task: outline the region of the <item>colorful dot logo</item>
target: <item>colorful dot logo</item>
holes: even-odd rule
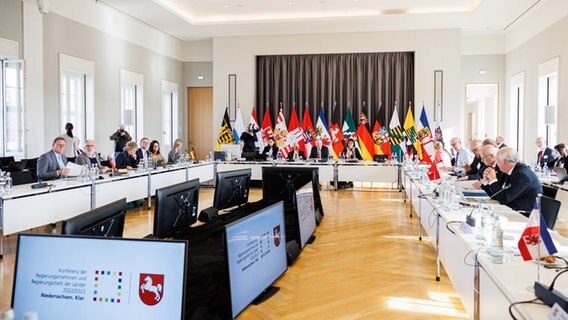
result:
[[[123,273],[119,271],[113,271],[101,269],[99,270],[95,270],[93,280],[92,292],[93,296],[92,301],[94,302],[111,303],[121,303],[121,298],[122,300],[124,294],[123,290],[124,286],[123,280]]]

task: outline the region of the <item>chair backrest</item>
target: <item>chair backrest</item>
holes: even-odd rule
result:
[[[11,174],[13,185],[16,185],[27,184],[35,182],[35,181],[30,170],[23,170],[21,171],[16,171],[11,173]]]
[[[549,229],[554,230],[555,225],[557,220],[559,211],[561,206],[561,202],[557,200],[550,198],[544,195],[541,199],[541,213]]]

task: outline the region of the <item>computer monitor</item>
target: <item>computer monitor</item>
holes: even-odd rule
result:
[[[159,238],[174,237],[180,231],[187,228],[197,221],[199,188],[199,179],[194,179],[189,181],[184,182],[156,190],[155,203],[154,218],[153,235]]]
[[[248,203],[251,174],[251,169],[242,169],[240,170],[227,171],[221,172],[217,172],[215,183],[215,187],[213,207],[220,210]]]
[[[272,167],[262,167],[262,177],[263,199],[274,200],[292,201],[292,193],[309,182],[313,183],[314,200],[316,213],[317,223],[323,218],[324,212],[319,191],[319,175],[317,167],[303,166],[276,166]]]
[[[187,252],[187,241],[175,241],[68,236],[42,234],[20,234],[18,240],[11,305],[16,314],[16,319],[21,319],[26,311],[35,311],[41,319],[75,320],[79,318],[83,320],[114,319],[134,320],[147,319],[184,319]]]
[[[302,187],[296,191],[295,196],[296,198],[297,220],[299,232],[299,243],[301,248],[303,249],[307,243],[311,241],[314,232],[316,228],[315,208],[313,186],[312,182],[308,182]]]
[[[225,226],[225,240],[229,280],[231,312],[233,319],[244,310],[255,298],[259,302],[268,298],[279,289],[270,286],[276,280],[287,270],[287,263],[285,233],[284,213],[283,202],[278,202],[249,215]]]
[[[102,237],[122,237],[124,228],[125,215],[127,210],[126,202],[126,198],[124,198],[87,212],[63,222],[62,227],[62,234],[71,235],[99,236]]]

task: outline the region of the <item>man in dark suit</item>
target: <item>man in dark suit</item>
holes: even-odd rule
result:
[[[481,146],[481,141],[473,138],[470,142],[470,150],[474,155],[473,161],[470,164],[466,163],[462,166],[466,171],[466,176],[458,178],[458,180],[478,180],[482,177],[479,172],[482,166],[484,166],[479,154],[479,149]]]
[[[546,140],[542,137],[537,137],[535,144],[536,144],[539,151],[538,150],[537,157],[537,162],[540,167],[548,166],[549,163],[554,163],[554,162],[558,156],[555,151],[550,148],[546,146]]]
[[[506,147],[508,146],[504,143],[504,138],[501,136],[497,136],[495,140],[496,143],[498,148],[500,149]]]
[[[58,137],[54,139],[52,146],[52,150],[46,153],[41,155],[38,159],[37,164],[37,175],[38,179],[43,180],[49,180],[58,179],[65,176],[69,174],[70,169],[66,168],[67,160],[64,154],[63,155],[66,145],[66,140],[62,137]]]
[[[296,143],[293,144],[293,149],[292,151],[288,153],[287,160],[305,160],[305,155],[303,151],[299,149],[299,145]]]
[[[480,180],[473,183],[473,187],[477,189],[483,189],[487,192],[486,188],[489,182],[486,176],[485,172],[487,168],[492,168],[496,173],[497,180],[501,179],[502,173],[497,165],[497,160],[496,155],[499,149],[494,145],[485,145],[478,149],[479,155],[483,165],[479,170]]]
[[[329,150],[326,145],[325,147],[323,144],[321,137],[317,137],[315,141],[315,147],[312,148],[310,154],[310,158],[313,159],[328,159],[329,154]]]
[[[138,164],[143,160],[147,163],[148,163],[148,159],[152,156],[150,156],[149,147],[149,139],[145,137],[140,140],[140,148],[136,151],[136,155],[137,163]]]
[[[503,174],[498,179],[496,171],[492,168],[487,168],[484,173],[489,182],[484,189],[490,196],[495,195],[494,199],[500,203],[508,206],[514,210],[530,212],[533,208],[537,195],[542,194],[543,190],[541,183],[535,173],[527,166],[519,161],[517,153],[513,148],[507,147],[500,149],[497,153],[497,165]],[[506,189],[497,194],[501,189]]]

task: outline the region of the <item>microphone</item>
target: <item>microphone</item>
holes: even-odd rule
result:
[[[38,178],[38,182],[34,184],[31,185],[32,190],[33,189],[36,189],[48,187],[48,184],[44,182],[43,183],[41,178]]]
[[[432,194],[433,198],[437,198],[439,195],[438,191],[437,190],[442,183],[452,179],[454,177],[450,176],[449,176],[444,179],[440,179],[440,180],[436,185],[432,192]]]
[[[475,223],[475,219],[472,215],[475,209],[479,208],[481,205],[486,203],[490,200],[491,200],[497,195],[510,188],[512,184],[507,184],[500,190],[495,193],[489,197],[480,202],[472,208],[471,212],[466,217],[466,223],[472,227],[475,227],[476,221]]]

